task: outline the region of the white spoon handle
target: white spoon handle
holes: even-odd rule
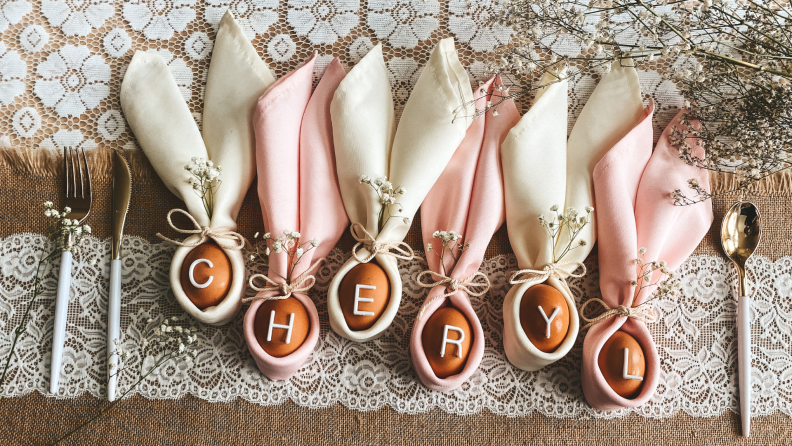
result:
[[[738,301],[737,316],[738,365],[738,379],[742,428],[742,432],[745,437],[748,437],[750,433],[751,413],[750,407],[751,401],[751,338],[750,315],[750,298],[747,296],[741,296]]]

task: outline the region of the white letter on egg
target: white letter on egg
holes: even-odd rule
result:
[[[201,263],[206,263],[210,268],[214,267],[211,261],[207,259],[198,259],[193,262],[190,267],[188,276],[190,281],[192,285],[196,288],[202,289],[207,287],[211,284],[213,280],[213,276],[209,276],[208,280],[205,283],[201,284],[196,283],[194,276],[194,269],[197,265]]]
[[[551,323],[554,318],[560,311],[560,307],[555,307],[549,318],[547,316],[542,307],[538,305],[538,310],[547,324],[546,329],[546,338],[550,339],[551,335]]]
[[[630,375],[628,372],[629,353],[629,349],[628,348],[624,348],[624,354],[623,375],[623,379],[627,379],[643,381],[643,378],[639,376]]]
[[[357,284],[355,290],[353,313],[354,315],[363,316],[374,316],[376,313],[365,311],[359,310],[359,302],[372,302],[375,300],[372,298],[368,298],[360,297],[359,293],[361,289],[374,290],[376,289],[376,286],[369,285]]]
[[[267,337],[267,342],[271,342],[272,338],[272,334],[273,328],[287,329],[287,334],[285,343],[288,344],[290,343],[294,319],[294,313],[290,313],[289,317],[289,321],[288,325],[276,324],[274,322],[275,314],[275,310],[272,310],[270,320]]]
[[[443,335],[443,341],[441,345],[441,349],[440,356],[444,357],[447,343],[455,344],[457,347],[457,357],[462,358],[462,342],[465,338],[464,332],[461,328],[454,326],[449,325],[445,325]],[[454,331],[460,333],[460,338],[457,340],[453,340],[448,338],[448,331]]]

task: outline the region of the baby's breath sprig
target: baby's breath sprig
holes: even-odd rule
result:
[[[401,212],[403,209],[400,204],[396,201],[396,197],[406,194],[406,189],[400,186],[396,187],[390,182],[384,176],[373,180],[367,175],[361,175],[359,181],[361,184],[365,184],[371,187],[377,195],[381,206],[378,216],[378,228],[380,232],[386,223],[390,218],[395,216],[390,210],[392,206],[397,206],[397,212]],[[386,210],[388,214],[387,219],[385,218]]]
[[[146,320],[147,328],[140,343],[140,353],[141,365],[134,383],[111,403],[100,410],[92,417],[79,425],[52,443],[57,444],[65,440],[84,427],[102,416],[111,410],[127,395],[133,391],[154,372],[171,361],[183,361],[190,364],[197,356],[199,341],[197,333],[197,327],[191,324],[187,326],[178,322],[181,318],[174,316],[158,322],[153,319]],[[117,376],[129,369],[125,363],[133,353],[123,348],[121,339],[114,339],[115,350],[108,356],[108,373],[112,376]],[[153,358],[153,364],[144,369],[146,353]],[[118,367],[109,360],[114,357],[118,359]]]
[[[257,263],[267,266],[270,253],[283,254],[288,257],[288,267],[286,278],[277,273],[286,283],[290,283],[292,278],[293,272],[305,253],[314,249],[318,246],[319,240],[315,238],[303,243],[300,242],[302,235],[296,231],[284,230],[282,235],[274,239],[269,232],[262,235],[259,240],[260,234],[257,232],[254,236],[255,251],[250,254],[250,262]]]
[[[698,203],[706,200],[712,198],[712,194],[703,188],[697,179],[688,179],[688,186],[694,193],[693,197],[685,194],[679,189],[674,190],[671,194],[671,196],[674,201],[674,205],[681,206],[686,206]]]
[[[222,171],[221,165],[215,166],[211,160],[206,160],[202,158],[193,157],[190,164],[183,166],[192,175],[188,180],[194,191],[201,199],[209,219],[212,218],[214,202],[214,196],[222,182],[220,178]]]
[[[83,237],[90,234],[92,230],[90,226],[86,224],[81,224],[78,220],[66,218],[71,212],[71,208],[65,207],[61,213],[53,207],[55,206],[50,200],[43,203],[45,208],[44,214],[50,221],[50,228],[48,232],[48,237],[60,251],[68,251],[73,252],[75,248],[79,245]]]
[[[792,115],[787,112],[792,106],[792,10],[788,1],[772,0],[703,0],[697,1],[651,0],[505,0],[490,18],[491,25],[508,26],[514,31],[512,40],[495,48],[491,55],[488,71],[495,73],[511,73],[516,79],[511,93],[493,97],[478,114],[486,113],[500,104],[562,80],[609,71],[617,65],[632,66],[659,61],[671,69],[661,69],[663,78],[678,85],[686,101],[684,119],[672,129],[671,141],[687,164],[712,171],[734,174],[736,181],[733,191],[745,192],[750,185],[792,166]],[[698,203],[713,197],[695,190],[691,198],[676,190],[673,199],[678,206]],[[560,39],[579,46],[577,53],[559,53],[554,46]],[[705,148],[701,155],[694,155],[693,144]],[[456,111],[467,114],[470,103]],[[549,81],[534,82],[550,73]],[[695,121],[701,125],[690,126]]]
[[[670,271],[665,261],[661,261],[645,262],[644,257],[647,249],[642,247],[638,251],[638,256],[635,260],[637,271],[637,276],[635,280],[631,281],[631,286],[638,289],[635,292],[636,297],[644,288],[656,287],[657,289],[652,298],[645,301],[639,305],[643,305],[650,301],[668,296],[676,296],[681,285],[674,272]],[[652,277],[658,269],[661,273],[653,283]]]
[[[440,250],[434,249],[432,243],[427,243],[427,252],[433,252],[440,258],[441,272],[444,276],[447,276],[444,263],[446,254],[450,255],[453,259],[455,265],[456,263],[463,252],[470,247],[470,243],[467,243],[462,240],[462,235],[453,230],[447,231],[435,231],[433,234],[433,238],[440,239],[442,246]]]
[[[49,220],[50,226],[47,233],[47,245],[44,252],[38,260],[31,298],[28,302],[19,324],[14,329],[8,354],[4,362],[2,373],[0,373],[0,388],[4,385],[11,362],[14,356],[15,348],[21,336],[26,332],[31,309],[41,292],[43,276],[46,270],[46,265],[52,261],[65,251],[76,253],[82,239],[91,233],[91,227],[87,225],[80,225],[79,221],[70,219],[66,217],[72,210],[67,207],[62,211],[57,211],[51,201],[43,202],[44,214]],[[89,261],[91,265],[95,264],[96,259],[94,258]],[[0,396],[0,402],[4,397]]]
[[[573,207],[568,208],[565,212],[559,213],[559,205],[554,205],[550,207],[550,211],[554,213],[554,217],[549,221],[544,215],[540,215],[538,218],[542,227],[546,229],[551,239],[551,243],[553,247],[553,263],[558,263],[570,251],[587,245],[586,241],[581,239],[575,244],[575,240],[578,236],[583,228],[591,222],[590,215],[594,208],[590,206],[585,206],[586,215],[579,215],[579,212]],[[568,235],[568,243],[563,248],[560,254],[556,256],[556,245],[565,228]]]

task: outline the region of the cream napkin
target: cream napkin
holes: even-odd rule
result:
[[[242,202],[255,174],[253,131],[249,123],[256,100],[275,81],[267,65],[260,59],[229,10],[220,22],[208,75],[205,97],[202,135],[178,89],[169,69],[160,56],[140,51],[135,53],[121,85],[121,105],[127,120],[145,154],[168,189],[185,202],[188,211],[200,226],[232,231],[236,229],[236,219]],[[178,302],[194,317],[204,323],[218,325],[228,323],[240,310],[246,275],[241,251],[224,249],[232,264],[232,284],[228,296],[216,306],[200,310],[186,297],[179,281],[179,274],[183,260],[192,247],[179,247],[175,253],[170,272],[171,285]],[[222,183],[216,194],[213,218],[210,222],[201,201],[188,182],[190,175],[184,168],[194,157],[209,159],[223,168]],[[197,241],[199,236],[191,236],[185,242]]]
[[[421,203],[443,170],[464,137],[473,115],[472,94],[467,74],[459,61],[452,39],[443,39],[435,48],[405,107],[398,129],[394,134],[393,100],[380,44],[371,50],[350,72],[339,86],[331,106],[334,140],[340,187],[346,209],[352,223],[360,223],[379,242],[399,242],[403,240]],[[338,288],[346,273],[360,262],[353,256],[334,277],[328,292],[328,308],[332,330],[348,339],[362,342],[379,336],[390,325],[398,310],[401,297],[402,285],[396,258],[389,254],[376,254],[376,260],[389,276],[391,287],[391,296],[387,307],[377,322],[367,330],[353,331],[347,325],[340,308]],[[358,182],[362,174],[374,178],[385,176],[395,185],[407,188],[405,194],[397,198],[403,209],[385,223],[382,233],[378,233],[378,215],[380,207],[377,197],[369,187]],[[369,255],[365,249],[360,249],[361,258]],[[467,103],[470,110],[463,109]]]
[[[556,246],[551,246],[550,237],[537,221],[540,215],[551,216],[550,206],[559,205],[559,213],[572,206],[585,216],[585,207],[594,205],[591,173],[602,156],[640,120],[643,110],[637,76],[633,67],[618,66],[604,76],[582,111],[567,142],[567,80],[554,83],[538,92],[534,105],[512,130],[502,147],[507,225],[511,244],[521,270],[535,270],[520,275],[504,300],[504,349],[509,360],[520,369],[532,371],[553,363],[568,353],[577,338],[579,323],[576,302],[564,280],[577,269],[576,262],[584,261],[596,241],[596,208],[590,216],[592,220],[574,241],[585,240],[586,246],[573,249],[559,261],[557,272],[550,274],[546,270],[553,262],[553,249],[559,255],[569,241],[562,236]],[[531,286],[546,281],[565,297],[569,307],[570,319],[569,330],[565,339],[556,351],[549,353],[542,352],[531,343],[520,324],[519,313],[522,296]],[[556,76],[547,73],[541,82],[550,84]]]

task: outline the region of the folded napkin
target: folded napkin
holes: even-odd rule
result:
[[[307,310],[310,322],[308,337],[296,351],[283,357],[273,357],[262,349],[256,338],[254,328],[258,308],[268,299],[284,295],[282,291],[270,290],[259,292],[245,315],[244,332],[248,347],[260,370],[271,379],[286,380],[299,369],[313,351],[319,336],[320,323],[316,307],[306,292],[314,280],[305,275],[305,281],[296,284],[294,280],[305,273],[311,275],[337,242],[348,224],[335,173],[335,161],[330,113],[330,105],[334,92],[346,74],[338,59],[334,59],[326,69],[316,89],[312,94],[313,71],[316,60],[316,52],[305,65],[279,79],[258,101],[253,121],[256,137],[256,164],[258,171],[258,192],[265,228],[274,238],[286,231],[299,231],[301,244],[315,238],[319,243],[314,249],[306,250],[292,272],[292,287],[302,289],[291,293]],[[269,279],[276,284],[285,283],[289,266],[287,254],[272,251],[269,256]]]
[[[541,82],[546,86],[538,91],[533,105],[509,134],[502,147],[507,228],[511,244],[521,270],[511,277],[512,287],[504,300],[504,348],[509,361],[521,370],[534,371],[552,363],[566,355],[575,343],[579,329],[576,301],[564,279],[586,273],[582,263],[588,255],[596,239],[596,220],[598,209],[587,215],[589,221],[574,242],[585,241],[586,245],[573,249],[555,263],[554,258],[562,253],[569,242],[565,229],[554,247],[549,235],[537,219],[541,215],[552,218],[551,206],[557,205],[560,213],[573,206],[582,215],[586,215],[585,208],[594,204],[591,174],[596,164],[613,145],[630,130],[640,118],[642,107],[637,75],[634,68],[616,64],[615,68],[603,77],[582,111],[567,141],[567,80],[556,81],[557,74],[547,72]],[[530,341],[520,323],[520,306],[523,295],[533,286],[544,282],[559,291],[567,302],[570,318],[568,332],[560,346],[553,352],[542,352]]]
[[[520,118],[513,100],[508,100],[497,107],[497,116],[490,112],[474,120],[451,160],[421,205],[421,223],[424,244],[433,246],[427,249],[427,261],[430,271],[442,274],[431,274],[432,280],[423,286],[432,287],[413,326],[410,348],[413,365],[420,380],[430,389],[443,392],[458,388],[476,371],[483,356],[485,340],[481,324],[469,300],[469,294],[483,295],[489,290],[489,281],[476,276],[491,237],[504,221],[503,182],[500,160],[500,147],[508,132]],[[422,341],[422,335],[425,324],[435,311],[443,306],[453,306],[465,315],[473,330],[473,344],[463,370],[459,374],[443,378],[437,377],[427,360]],[[451,255],[445,255],[441,261],[442,241],[434,237],[435,231],[455,231],[463,237],[457,242],[466,244],[456,262]],[[496,77],[475,89],[476,107],[481,111],[494,95],[503,95],[496,88],[502,88],[501,79]],[[453,286],[449,279],[458,281]]]
[[[390,325],[398,310],[401,298],[402,284],[395,254],[403,258],[411,258],[411,250],[402,248],[403,255],[394,253],[387,248],[400,244],[409,229],[418,208],[463,139],[472,119],[472,94],[467,74],[459,61],[452,39],[444,39],[438,43],[420,77],[405,107],[398,129],[394,133],[394,115],[390,84],[380,45],[376,46],[355,66],[341,83],[332,102],[331,111],[339,183],[345,207],[353,226],[353,233],[363,247],[344,264],[331,283],[328,293],[328,310],[332,329],[345,338],[362,342],[379,336]],[[391,293],[388,304],[381,316],[369,329],[358,331],[350,329],[342,313],[338,293],[339,286],[346,274],[363,260],[367,262],[374,258],[389,276]],[[378,216],[381,206],[378,197],[368,186],[359,183],[362,175],[372,178],[386,177],[395,186],[406,187],[406,193],[398,197],[399,206],[391,206],[394,217],[389,218],[380,233]]]
[[[669,136],[672,128],[680,123],[681,112],[664,131],[653,153],[652,150],[653,133],[652,124],[653,104],[649,105],[639,123],[604,156],[596,166],[593,176],[598,216],[600,286],[603,300],[608,307],[636,307],[649,299],[654,291],[652,287],[643,288],[640,292],[630,282],[638,279],[638,267],[635,260],[641,247],[647,248],[643,258],[644,262],[665,260],[669,269],[674,270],[691,254],[708,230],[713,220],[711,201],[688,206],[675,206],[669,193],[676,188],[684,189],[691,178],[697,179],[704,189],[709,190],[708,171],[685,164],[679,157],[678,150],[670,144]],[[582,381],[585,398],[595,409],[610,410],[636,407],[648,401],[652,397],[658,383],[660,367],[656,346],[644,322],[635,318],[618,315],[593,325],[586,334],[583,347]],[[642,348],[646,361],[646,370],[640,394],[632,400],[617,395],[605,380],[598,364],[598,356],[603,345],[619,329],[635,338]],[[694,146],[696,156],[703,156],[703,148]],[[651,281],[657,281],[662,271],[656,270]]]
[[[201,322],[216,325],[228,323],[239,312],[245,285],[245,268],[240,246],[242,236],[234,237],[235,245],[222,235],[236,230],[236,218],[245,195],[255,175],[253,133],[249,123],[256,99],[275,81],[267,65],[260,59],[229,10],[223,17],[218,30],[208,74],[204,103],[203,135],[199,130],[164,60],[158,55],[139,51],[135,53],[121,85],[121,106],[141,148],[168,189],[183,200],[196,225],[194,232],[212,232],[230,260],[232,267],[232,283],[228,296],[217,305],[201,310],[190,301],[181,287],[179,274],[184,259],[197,242],[206,241],[206,237],[198,234],[188,237],[176,251],[170,268],[170,282],[177,300],[184,309]],[[202,202],[189,184],[190,174],[184,168],[195,157],[207,159],[223,168],[222,183],[215,196],[213,217],[210,222]]]

